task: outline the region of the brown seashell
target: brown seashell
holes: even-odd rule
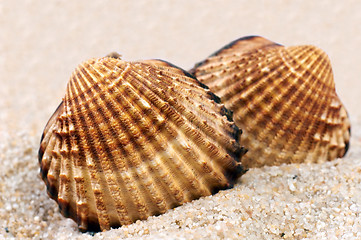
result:
[[[221,49],[202,62],[197,64],[190,72],[210,88],[233,113],[234,120],[237,126],[243,130],[242,143],[249,151],[242,159],[242,164],[246,167],[259,167],[265,165],[279,165],[283,163],[322,162],[344,156],[348,149],[350,137],[350,123],[346,110],[336,94],[331,65],[326,53],[314,46],[301,46],[285,47],[260,37],[251,36],[239,39]]]
[[[108,57],[86,61],[77,67],[70,79],[64,99],[47,124],[42,137],[39,153],[39,159],[42,177],[47,186],[49,196],[58,202],[62,214],[75,220],[82,231],[91,231],[105,230],[127,224],[163,213],[170,209],[197,198],[215,193],[219,190],[231,187],[237,177],[244,172],[238,160],[244,153],[238,142],[241,132],[230,119],[229,111],[222,105],[215,102],[218,98],[193,77],[186,76],[185,71],[160,60],[154,60],[142,62],[126,62],[113,55]]]

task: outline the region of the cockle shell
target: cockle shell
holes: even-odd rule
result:
[[[219,99],[188,73],[166,62],[155,60],[140,62],[126,62],[111,56],[87,61],[78,66],[71,76],[64,99],[47,124],[42,137],[39,153],[39,159],[42,177],[47,186],[49,196],[57,201],[62,214],[75,220],[82,231],[90,230],[97,231],[132,223],[136,220],[163,213],[170,209],[200,197],[209,195],[223,189],[231,187],[237,177],[244,172],[238,160],[245,152],[238,142],[241,132],[231,120],[229,112],[224,106],[218,103]]]
[[[265,165],[279,165],[283,163],[321,162],[344,156],[348,149],[350,137],[350,123],[346,110],[335,92],[335,86],[330,62],[325,52],[313,46],[299,46],[285,47],[260,37],[252,36],[236,40],[215,53],[204,61],[197,64],[190,72],[199,80],[208,86],[210,90],[220,97],[223,104],[232,111],[236,125],[243,130],[242,143],[250,151],[242,158],[242,162],[245,167],[259,167]]]

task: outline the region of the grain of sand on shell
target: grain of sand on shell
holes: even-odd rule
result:
[[[0,129],[0,239],[157,239],[306,239],[361,239],[361,122],[354,119],[352,123],[352,132],[351,147],[346,157],[321,164],[301,164],[283,165],[279,167],[266,167],[250,170],[241,177],[233,189],[222,191],[212,196],[202,198],[169,211],[165,214],[116,229],[92,235],[88,233],[83,234],[78,231],[77,226],[72,220],[64,218],[58,211],[57,204],[47,196],[45,186],[39,176],[37,153],[39,145],[39,135],[32,132],[41,132],[40,128],[35,131],[25,131],[21,132],[11,131],[6,126]],[[3,111],[0,115],[0,120],[7,119]]]

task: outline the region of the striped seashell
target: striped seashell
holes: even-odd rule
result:
[[[197,64],[190,72],[210,88],[210,90],[220,97],[223,104],[232,111],[236,125],[243,130],[242,143],[249,151],[242,159],[242,164],[247,168],[268,165],[278,165],[285,163],[322,162],[344,156],[348,149],[350,137],[350,124],[347,112],[336,93],[331,64],[325,52],[313,46],[301,46],[285,47],[260,37],[252,36],[236,40],[215,53],[204,61]]]
[[[231,120],[229,112],[224,106],[218,103],[219,99],[188,73],[166,62],[155,60],[140,62],[126,62],[114,56],[88,60],[78,66],[71,76],[64,99],[47,124],[42,137],[39,153],[39,159],[42,177],[47,186],[49,196],[57,201],[62,214],[76,221],[81,231],[92,231],[105,230],[127,224],[163,213],[170,209],[197,198],[215,193],[219,190],[229,188],[243,171],[238,159],[246,152],[238,143],[241,132]]]

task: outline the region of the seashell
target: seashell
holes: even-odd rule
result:
[[[181,69],[161,60],[155,60],[140,62],[126,62],[114,55],[87,61],[78,66],[71,76],[64,99],[47,124],[43,134],[39,151],[39,159],[42,177],[47,186],[48,194],[58,203],[61,213],[77,222],[81,231],[92,231],[105,230],[127,224],[163,213],[170,209],[197,198],[215,193],[219,190],[231,187],[237,177],[244,172],[239,160],[245,151],[238,142],[241,132],[231,120],[230,112],[222,105],[216,102],[220,100],[192,76]]]
[[[336,94],[331,65],[326,53],[314,46],[299,46],[285,47],[260,37],[252,36],[236,40],[218,51],[204,61],[199,63],[190,71],[199,80],[208,86],[210,90],[220,97],[223,104],[232,111],[236,125],[244,131],[242,135],[242,144],[249,150],[242,160],[243,167],[260,167],[266,165],[278,165],[285,163],[322,162],[344,156],[348,149],[350,137],[350,122],[345,108]]]

